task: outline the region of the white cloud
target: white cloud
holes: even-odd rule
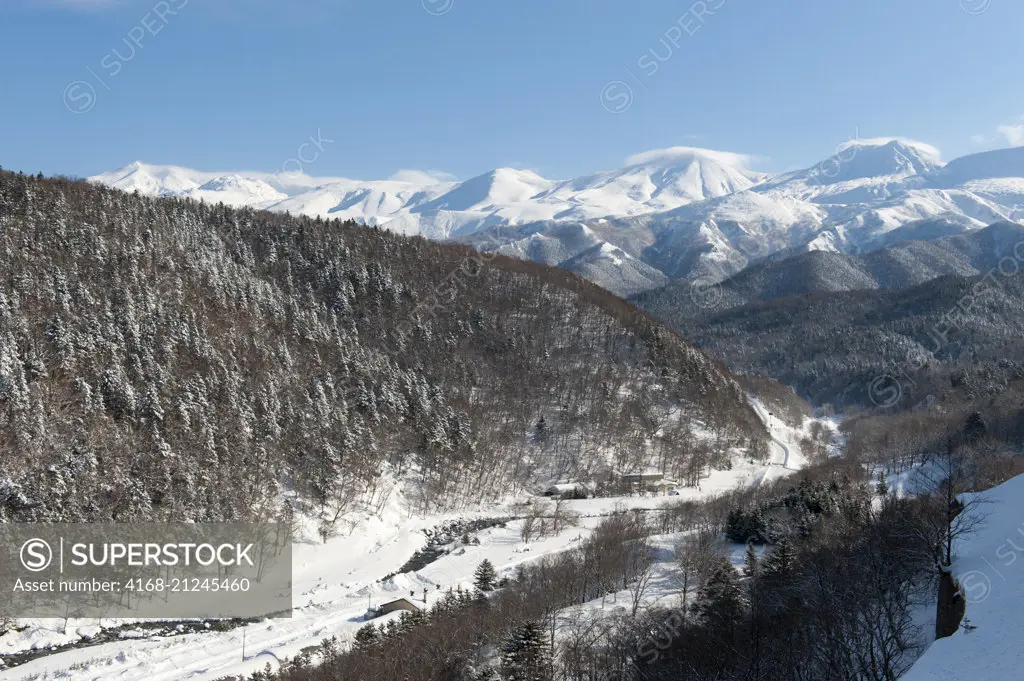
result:
[[[1020,146],[1024,145],[1024,124],[1009,124],[1007,125],[1000,125],[997,129],[999,133],[1004,137],[1010,146]]]
[[[1005,145],[1013,147],[1024,146],[1024,115],[1015,120],[996,126],[994,130],[988,133],[972,135],[969,140],[975,145],[996,148]]]
[[[627,158],[625,162],[627,166],[647,164],[662,161],[669,161],[686,158],[701,157],[713,160],[726,165],[748,168],[749,164],[762,159],[752,155],[686,146],[678,146],[648,151],[633,155]]]
[[[430,170],[400,169],[389,178],[394,181],[407,182],[412,184],[425,185],[437,184],[457,181],[457,177],[449,173],[437,170]]]

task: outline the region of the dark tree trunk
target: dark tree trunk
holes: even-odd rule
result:
[[[940,576],[936,623],[936,639],[950,636],[958,630],[965,611],[966,605],[958,583],[950,572],[944,570]]]

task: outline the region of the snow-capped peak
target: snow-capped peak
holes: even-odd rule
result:
[[[740,154],[688,147],[676,147],[640,153],[629,158],[625,167],[584,176],[561,183],[540,198],[549,201],[562,201],[573,207],[560,217],[570,219],[591,219],[609,216],[627,216],[667,211],[696,202],[745,190],[763,180],[768,175],[747,169],[745,165],[752,157]]]
[[[528,201],[536,195],[551,188],[554,183],[541,177],[532,171],[509,168],[500,168],[477,176],[459,184],[437,199],[438,204],[451,211],[462,211],[486,208],[490,206],[501,206]]]
[[[145,194],[168,195],[179,195],[196,188],[213,176],[198,178],[194,171],[173,166],[162,166],[145,164],[140,161],[135,161],[119,169],[91,178],[94,181],[113,186],[126,191],[138,191]]]
[[[923,142],[904,137],[893,136],[893,137],[859,138],[853,138],[839,145],[839,151],[855,147],[885,147],[890,146],[905,149],[913,149],[918,154],[928,157],[941,164],[941,151],[933,145]]]
[[[926,176],[941,169],[943,165],[938,149],[931,145],[902,138],[852,139],[839,147],[836,153],[811,170],[816,178],[831,183],[870,178],[886,178],[894,176]]]

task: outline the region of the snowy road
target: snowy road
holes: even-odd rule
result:
[[[761,473],[754,485],[759,486],[769,479],[786,475],[802,466],[803,462],[796,462],[791,448],[796,447],[802,433],[796,429],[789,427],[771,413],[765,406],[751,397],[751,404],[767,428],[770,439],[771,452],[767,465]],[[791,459],[797,464],[791,468]]]
[[[778,464],[784,468],[788,468],[790,455],[790,449],[784,442],[772,436],[771,441],[773,446],[782,450],[782,461]]]
[[[465,547],[421,569],[379,581],[405,563],[426,541],[424,530],[453,519],[492,518],[513,515],[509,506],[487,505],[470,512],[420,518],[408,515],[408,505],[398,491],[379,514],[368,515],[358,527],[324,544],[317,541],[297,541],[293,550],[295,606],[292,617],[259,622],[230,631],[190,634],[167,638],[146,636],[56,653],[1,672],[0,681],[49,681],[93,681],[100,678],[121,681],[207,681],[231,675],[245,676],[269,663],[276,668],[278,661],[334,635],[346,642],[364,622],[362,617],[368,606],[414,593],[418,599],[426,588],[432,600],[450,588],[469,588],[475,567],[486,557],[504,574],[511,573],[515,565],[576,547],[609,512],[622,507],[653,509],[664,502],[697,499],[787,475],[802,466],[798,443],[807,431],[782,424],[758,401],[750,402],[770,430],[772,452],[769,464],[751,464],[741,455],[730,470],[712,471],[699,488],[680,488],[680,495],[662,500],[652,497],[596,498],[569,502],[569,507],[581,515],[581,525],[524,545],[520,537],[521,520],[478,532],[480,544]],[[34,620],[28,630],[0,637],[0,656],[29,648],[44,649],[73,641],[98,629],[96,620]]]

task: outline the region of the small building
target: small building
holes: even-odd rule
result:
[[[664,495],[678,486],[677,482],[666,478],[662,472],[655,471],[618,473],[617,479],[622,488],[634,492],[646,492]]]
[[[590,491],[585,484],[576,482],[568,482],[566,483],[555,483],[549,486],[545,492],[545,496],[572,499],[586,498],[590,495]]]
[[[415,613],[422,611],[424,608],[417,604],[410,599],[404,597],[383,604],[373,609],[375,618],[397,611],[405,611]]]
[[[620,473],[618,477],[623,484],[641,487],[661,481],[664,477],[662,473],[655,471],[649,472],[640,472]]]
[[[678,487],[678,483],[675,481],[667,479],[659,479],[659,480],[646,484],[646,490],[662,495],[668,494],[673,491]]]

